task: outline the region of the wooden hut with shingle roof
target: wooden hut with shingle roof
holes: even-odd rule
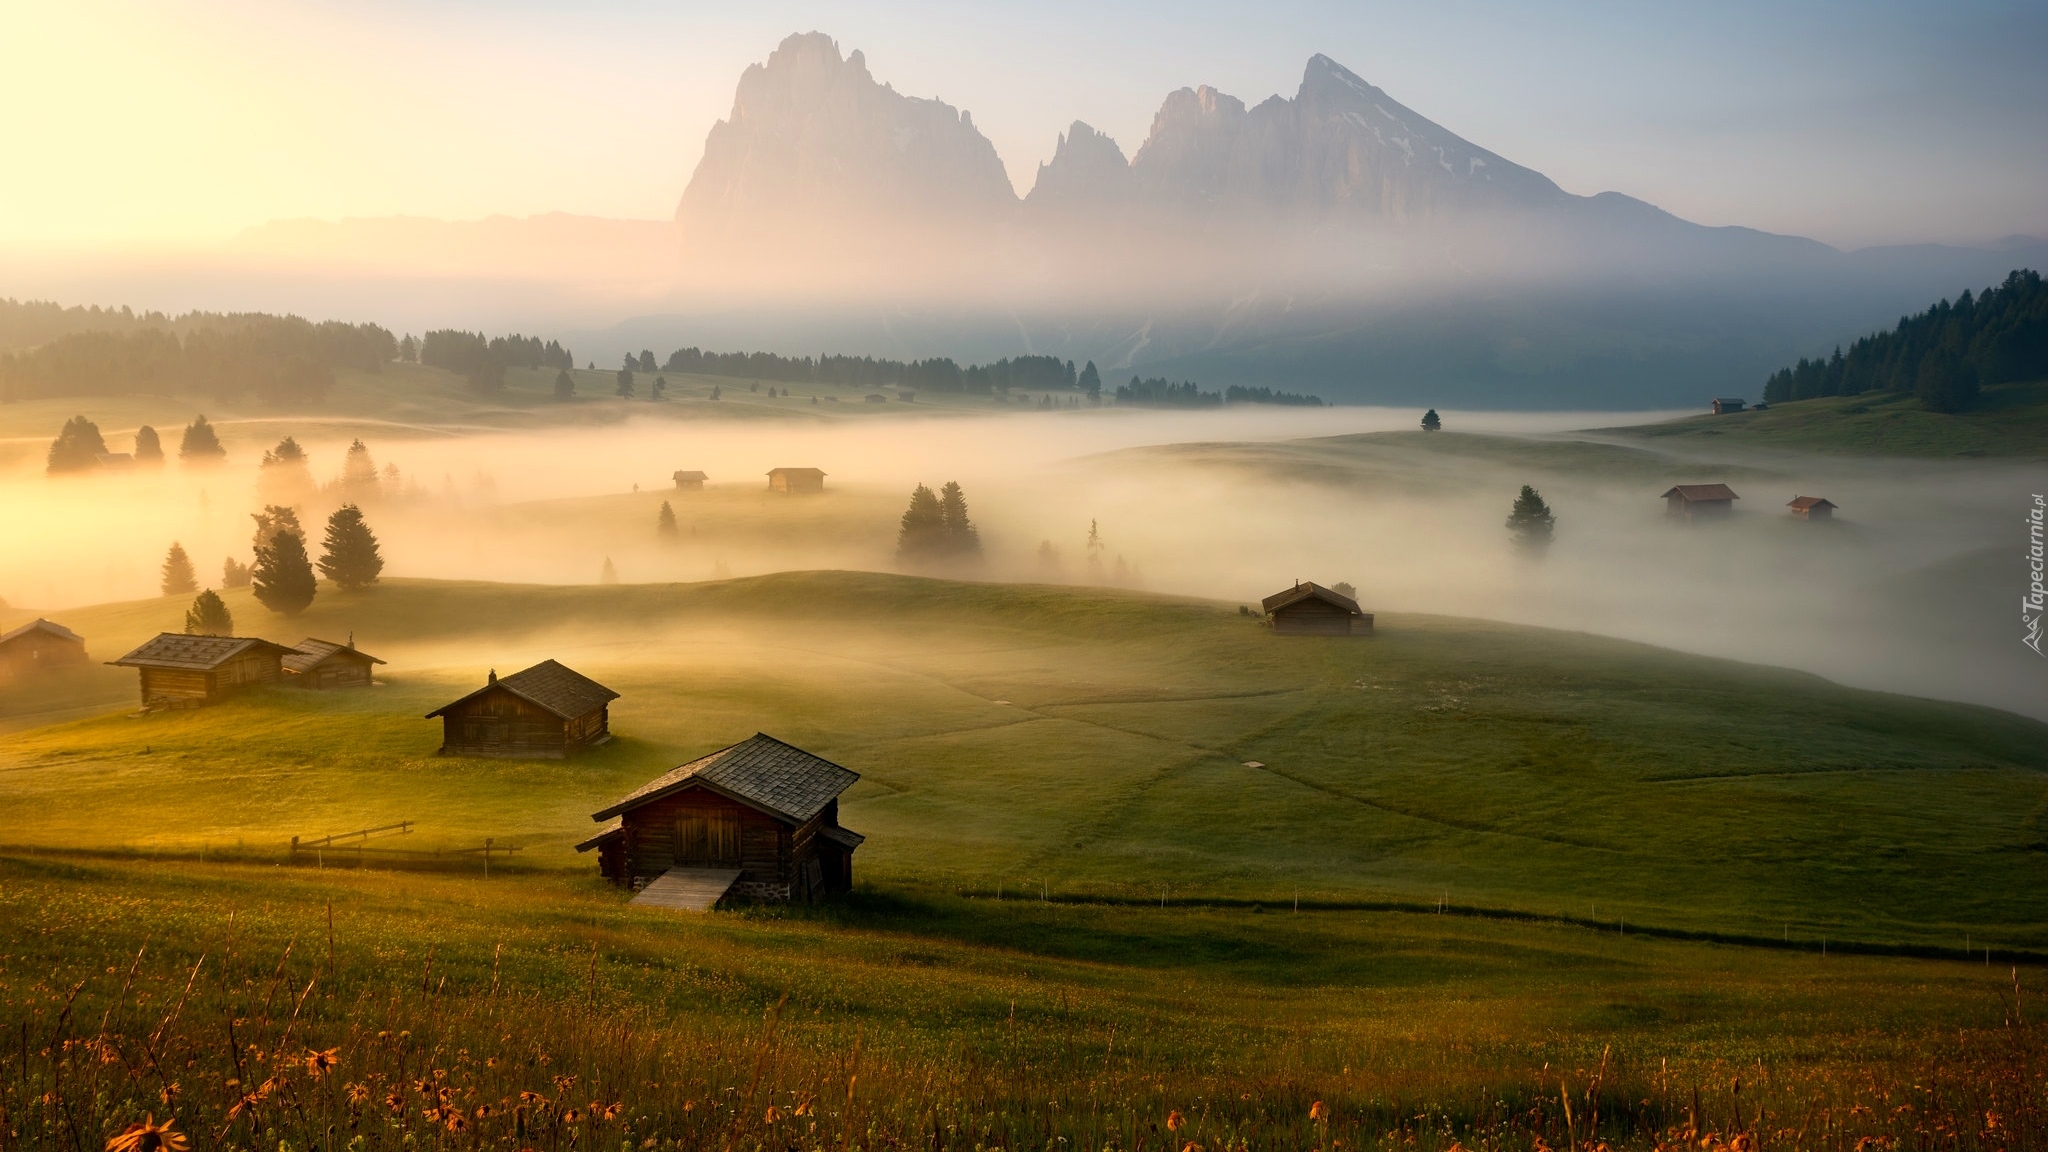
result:
[[[609,742],[608,703],[621,695],[551,659],[500,679],[493,670],[485,686],[426,715],[444,720],[444,741],[439,754],[507,758],[563,758],[581,749]]]
[[[89,661],[83,638],[68,628],[48,620],[39,618],[0,635],[0,679],[21,677],[66,667],[82,665]]]
[[[1740,498],[1724,483],[1675,485],[1663,494],[1669,515],[1691,521],[1701,519],[1725,517],[1732,513],[1733,501]]]
[[[1371,635],[1373,628],[1373,615],[1363,612],[1355,600],[1333,590],[1311,582],[1297,582],[1294,588],[1263,598],[1262,607],[1276,635],[1307,635],[1338,636]]]
[[[228,694],[253,684],[276,684],[283,678],[282,659],[294,650],[263,639],[163,633],[109,665],[139,669],[141,698],[145,707],[190,707],[216,703]]]
[[[373,682],[373,668],[385,661],[357,650],[352,638],[345,644],[312,638],[303,639],[289,656],[283,657],[282,664],[289,686],[320,690],[370,686]]]
[[[601,874],[615,883],[633,887],[677,869],[732,872],[727,883],[734,894],[765,900],[811,900],[852,887],[851,856],[865,838],[838,825],[838,797],[860,777],[858,773],[758,732],[748,739],[679,766],[594,815],[592,820],[616,822],[576,847],[579,851],[598,850]]]

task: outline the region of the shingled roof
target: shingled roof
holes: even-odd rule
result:
[[[83,643],[83,637],[67,628],[48,620],[39,618],[0,635],[0,645],[37,631],[44,632],[61,639]]]
[[[1363,615],[1362,610],[1356,601],[1339,593],[1311,582],[1301,582],[1290,589],[1262,599],[1262,609],[1268,613],[1311,598],[1321,600],[1341,608],[1350,613]]]
[[[297,645],[292,655],[284,657],[282,663],[285,668],[296,673],[302,673],[316,666],[328,657],[340,652],[345,652],[377,664],[382,664],[386,662],[355,649],[352,643],[344,644],[307,637]]]
[[[1740,499],[1725,483],[1676,485],[1661,496],[1666,499],[1676,496],[1687,502],[1724,501]]]
[[[759,732],[748,739],[678,767],[648,783],[619,802],[593,815],[600,822],[689,787],[706,787],[793,824],[805,823],[859,779],[859,774]]]
[[[427,714],[427,718],[437,717],[493,689],[503,689],[566,720],[576,719],[618,698],[620,694],[550,659],[500,679],[495,677],[482,688]]]
[[[162,633],[109,665],[126,667],[147,667],[199,671],[212,670],[249,651],[268,648],[281,656],[293,652],[288,648],[263,639]]]
[[[1805,496],[1796,496],[1792,501],[1788,502],[1788,507],[1803,511],[1821,507],[1832,509],[1839,507],[1825,498]],[[5,639],[1,636],[0,641]]]

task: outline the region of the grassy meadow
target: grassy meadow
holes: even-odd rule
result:
[[[1953,416],[1931,412],[1910,394],[1879,393],[1794,401],[1722,416],[1702,415],[1669,422],[1611,430],[1619,434],[1685,442],[1780,448],[1826,453],[1937,458],[1998,457],[2048,459],[2048,381],[1987,386],[1967,411]]]

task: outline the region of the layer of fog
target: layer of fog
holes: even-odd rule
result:
[[[2022,585],[2020,516],[2039,472],[2018,466],[1881,463],[1770,454],[1598,472],[1555,472],[1430,450],[1435,442],[1376,444],[1307,472],[1249,449],[1213,454],[1144,446],[1278,442],[1297,437],[1414,429],[1412,409],[1231,410],[1226,412],[1090,412],[980,417],[656,421],[554,432],[372,441],[375,460],[398,470],[364,501],[395,576],[594,584],[607,558],[626,583],[690,581],[800,568],[894,569],[895,521],[913,484],[962,483],[988,552],[973,578],[1111,583],[1250,603],[1299,579],[1352,582],[1368,610],[1473,616],[1581,630],[1819,673],[1845,683],[1971,701],[2048,717],[2048,667],[2020,645],[2012,608]],[[164,469],[66,480],[19,470],[0,479],[0,593],[16,606],[49,610],[154,595],[163,552],[175,538],[191,553],[203,584],[217,583],[223,556],[248,560],[261,445],[224,426],[231,462],[215,470]],[[1557,543],[1540,562],[1516,555],[1501,524],[1520,482],[1537,483],[1559,514]],[[1658,494],[1670,480],[1729,481],[1744,498],[1730,522],[1687,528],[1669,522]],[[1538,437],[1614,416],[1444,413],[1452,429]],[[829,494],[813,500],[769,495],[763,473],[781,466],[825,469]],[[302,433],[316,485],[338,479],[344,446],[310,420]],[[1825,495],[1843,507],[1839,524],[1792,522],[1782,507],[1794,494]],[[316,544],[324,514],[349,493],[331,487],[301,494],[302,515]],[[670,472],[703,469],[713,488],[701,496],[671,491]],[[654,514],[664,499],[676,510],[681,539],[658,539]],[[271,616],[240,622],[243,633],[292,633],[290,623]],[[1090,524],[1103,544],[1091,564]]]

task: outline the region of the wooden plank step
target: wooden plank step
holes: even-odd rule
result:
[[[670,869],[648,883],[632,900],[631,904],[695,912],[709,911],[727,892],[740,877],[742,871],[735,869],[692,868],[678,867]]]

